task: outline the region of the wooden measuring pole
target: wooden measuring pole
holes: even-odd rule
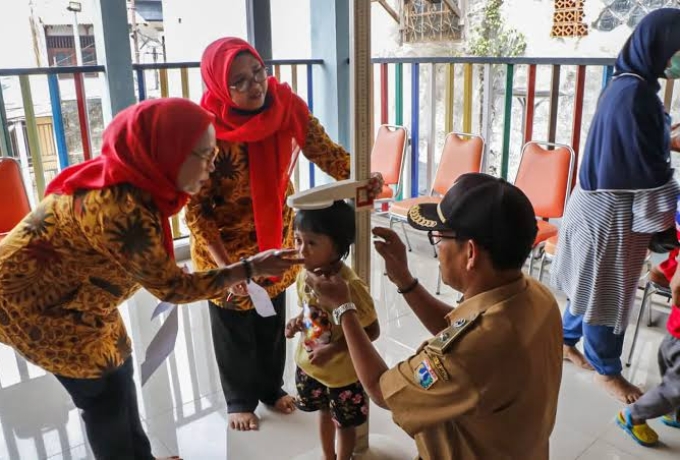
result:
[[[351,178],[357,180],[364,180],[370,178],[370,156],[373,132],[372,125],[372,104],[373,98],[371,92],[372,82],[371,47],[370,23],[371,13],[371,0],[350,0],[350,115],[351,131],[350,136],[352,157]],[[358,276],[370,285],[371,273],[370,269],[371,255],[371,212],[358,212],[356,216],[356,225],[357,235],[354,247],[353,262],[354,269]],[[365,452],[368,448],[368,422],[357,428],[357,442],[355,452]]]

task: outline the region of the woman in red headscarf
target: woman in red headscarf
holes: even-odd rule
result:
[[[140,103],[119,113],[104,132],[101,156],[66,169],[49,184],[46,197],[0,244],[0,341],[13,347],[28,360],[55,375],[81,410],[91,448],[97,459],[152,459],[151,448],[138,414],[130,342],[117,307],[143,286],[159,299],[175,303],[187,303],[225,294],[230,286],[258,274],[278,275],[297,262],[270,251],[234,265],[216,270],[187,274],[174,261],[172,238],[168,218],[178,212],[214,169],[215,138],[212,115],[194,103],[181,99],[162,99]]]
[[[337,180],[349,179],[351,157],[342,147],[332,141],[304,102],[286,85],[267,75],[265,64],[255,49],[239,38],[223,38],[209,45],[202,58],[201,71],[206,88],[200,105],[214,114],[218,149],[215,170],[201,190],[187,205],[187,223],[192,233],[192,258],[196,268],[207,269],[224,266],[261,250],[294,246],[292,225],[293,211],[285,205],[286,197],[294,192],[290,178],[299,148],[310,161]],[[268,292],[273,301],[277,315],[265,318],[258,315],[243,285],[235,286],[229,296],[215,296],[210,302],[213,341],[232,428],[242,430],[256,429],[259,423],[253,412],[260,401],[285,413],[294,411],[293,399],[281,388],[285,361],[285,291],[295,280],[298,270],[292,267],[280,279],[257,279]],[[375,190],[382,190],[382,180],[376,177]]]

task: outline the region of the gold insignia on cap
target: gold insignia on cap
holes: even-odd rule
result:
[[[447,220],[443,213],[441,209],[441,203],[439,203],[436,208],[437,210],[438,215],[442,223],[446,223]]]
[[[425,218],[420,212],[421,205],[415,205],[410,208],[408,214],[410,219],[417,225],[427,228],[435,228],[438,224],[436,221]]]

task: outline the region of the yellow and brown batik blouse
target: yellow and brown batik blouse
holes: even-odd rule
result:
[[[217,266],[208,248],[210,241],[222,241],[229,258],[228,263],[236,263],[242,258],[258,253],[258,247],[250,189],[248,156],[246,144],[217,141],[220,149],[215,162],[215,170],[200,192],[191,198],[186,209],[186,222],[192,233],[191,254],[195,270],[210,270]],[[317,119],[310,114],[308,132],[303,155],[325,172],[337,180],[348,179],[350,174],[350,156],[342,147],[331,140]],[[267,289],[270,296],[274,298],[295,282],[300,267],[293,267],[275,282],[265,279],[256,281]],[[294,248],[293,222],[294,212],[284,204],[283,211],[283,248]],[[254,308],[249,297],[233,297],[228,303],[225,295],[211,300],[223,308],[246,310]],[[294,193],[293,185],[289,182],[286,197]]]
[[[50,195],[0,243],[0,341],[13,347],[30,361],[52,373],[70,378],[97,378],[120,366],[131,355],[131,345],[118,309],[119,305],[142,287],[160,299],[176,303],[189,303],[206,297],[223,295],[227,291],[228,273],[221,270],[190,274],[183,272],[169,255],[163,245],[160,216],[149,194],[131,186],[124,184],[99,190],[85,191],[71,195]]]

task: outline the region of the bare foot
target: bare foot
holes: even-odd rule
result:
[[[233,413],[229,414],[229,422],[231,429],[239,431],[243,431],[258,430],[259,426],[259,421],[257,417],[254,413],[251,412],[247,413]]]
[[[595,381],[599,384],[612,396],[621,402],[627,404],[633,404],[643,393],[641,389],[627,381],[622,375],[601,375],[599,374],[595,376]]]
[[[591,365],[579,350],[575,347],[571,346],[563,345],[563,359],[571,362],[581,368],[587,370],[594,370],[593,366]]]
[[[273,406],[276,411],[286,414],[289,414],[295,411],[296,407],[294,403],[294,398],[289,395],[285,395],[278,399]]]

